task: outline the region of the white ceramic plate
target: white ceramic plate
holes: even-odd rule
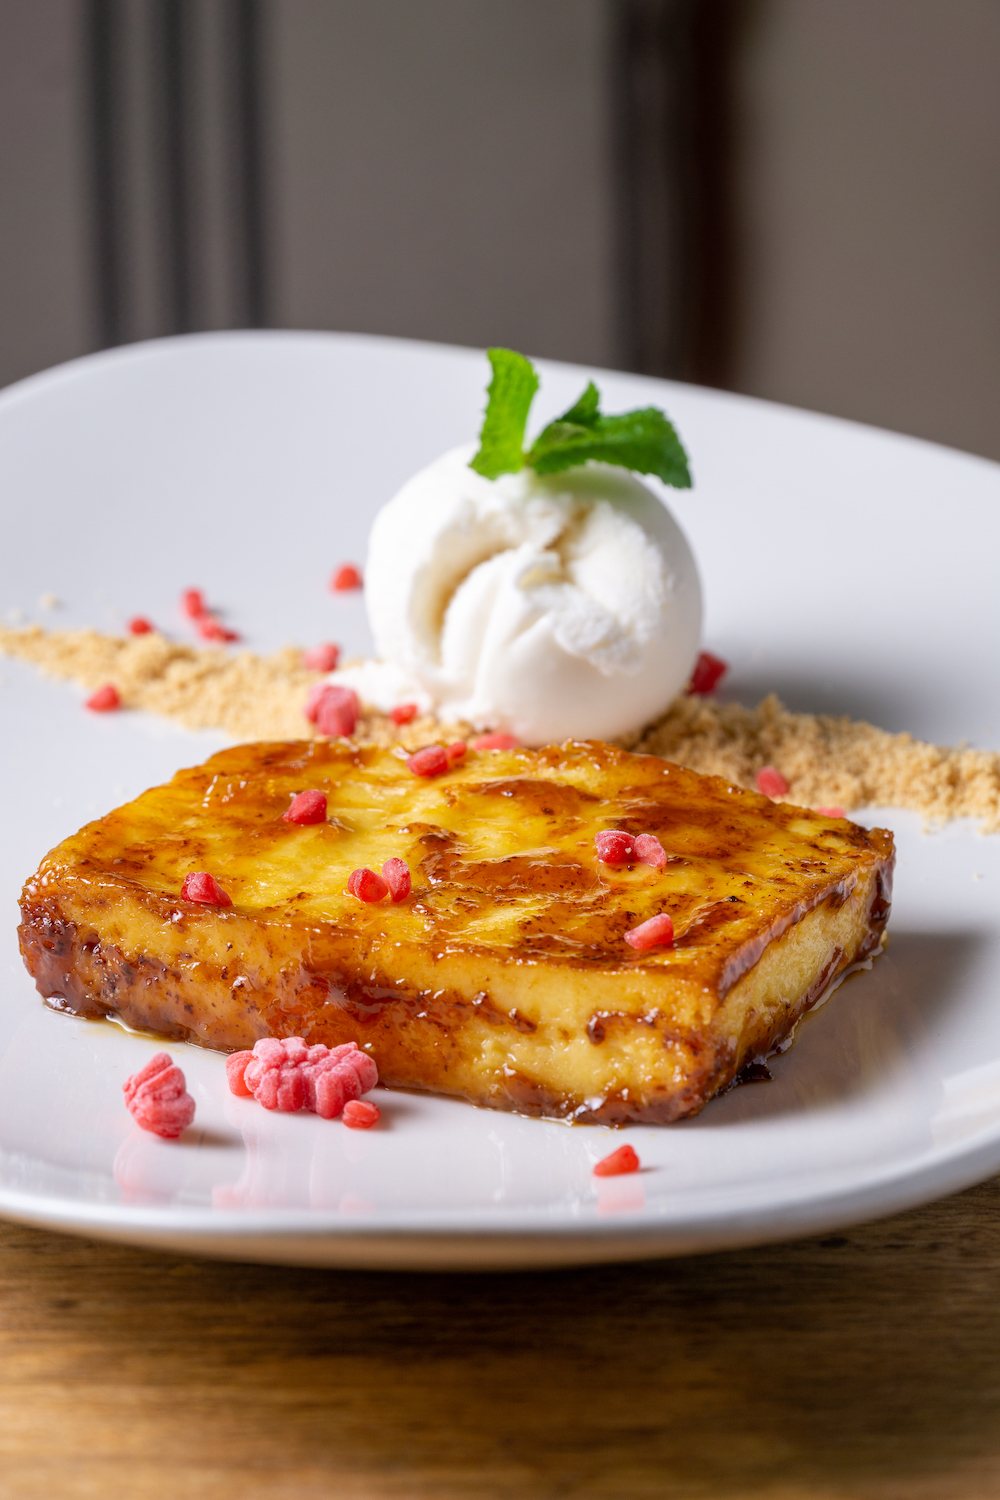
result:
[[[897,892],[888,953],[807,1022],[770,1083],[738,1089],[683,1126],[612,1131],[529,1120],[417,1095],[385,1095],[383,1125],[366,1134],[308,1117],[274,1117],[227,1094],[221,1057],[176,1047],[198,1105],[196,1125],[182,1143],[164,1143],[135,1129],[121,1104],[120,1081],[155,1050],[153,1042],[45,1010],[20,964],[14,932],[19,885],[47,849],[76,827],[222,744],[138,714],[98,716],[81,711],[79,691],[0,658],[3,745],[0,960],[0,1212],[30,1223],[224,1256],[360,1266],[505,1266],[593,1261],[749,1244],[871,1218],[955,1190],[1000,1169],[1000,842],[958,825],[928,836],[913,815],[874,811],[899,837]],[[354,337],[248,333],[166,341],[87,359],[21,384],[0,397],[0,613],[18,607],[31,619],[116,630],[137,611],[184,635],[176,600],[183,585],[203,585],[256,648],[333,638],[358,651],[368,644],[361,598],[330,595],[325,581],[336,562],[362,558],[373,512],[413,469],[476,431],[487,367],[481,353]],[[670,498],[699,555],[708,599],[707,642],[733,662],[728,692],[748,701],[774,689],[793,707],[842,711],[932,739],[1000,746],[996,656],[1000,635],[1000,484],[996,467],[922,443],[766,404],[610,373],[600,380],[610,409],[655,402],[672,413],[692,453],[697,489]],[[538,418],[568,404],[588,372],[546,365]],[[623,1139],[635,1143],[645,1170],[597,1185],[591,1164]],[[64,602],[48,613],[37,602],[48,592]]]

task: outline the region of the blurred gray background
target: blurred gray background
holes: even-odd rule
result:
[[[0,0],[0,384],[94,348],[170,332],[249,325],[370,331],[471,344],[508,343],[542,355],[671,375],[874,422],[1000,458],[1000,104],[999,0],[81,0]]]

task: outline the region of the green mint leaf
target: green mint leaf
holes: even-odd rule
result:
[[[600,416],[599,405],[599,394],[596,386],[591,380],[581,396],[573,406],[556,421],[560,423],[567,423],[587,427],[592,426]]]
[[[487,352],[492,371],[487,404],[479,437],[479,448],[469,466],[487,479],[494,480],[503,474],[516,472],[525,466],[524,437],[529,411],[539,383],[537,374],[529,359],[514,351],[502,348],[490,348]]]
[[[527,455],[527,462],[538,474],[552,474],[593,461],[603,462],[643,474],[652,474],[676,488],[690,488],[692,482],[686,454],[673,426],[659,409],[650,407],[612,416],[600,414],[590,393],[595,388],[591,385],[577,404],[563,417],[551,423],[539,434]]]

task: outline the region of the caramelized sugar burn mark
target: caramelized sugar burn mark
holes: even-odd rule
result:
[[[607,1010],[598,1010],[591,1015],[586,1026],[586,1033],[592,1044],[599,1046],[617,1029],[624,1030],[638,1025],[658,1031],[664,1044],[669,1047],[683,1047],[696,1057],[704,1050],[704,1039],[697,1030],[672,1024],[669,1016],[655,1008],[643,1013]]]
[[[429,1044],[445,1064],[449,1053],[461,1049],[463,1028],[472,1019],[498,1031],[524,1036],[536,1034],[539,1024],[515,1007],[504,1009],[484,990],[470,996],[452,988],[416,989],[403,980],[372,973],[362,981],[345,972],[325,971],[319,973],[303,968],[294,1003],[268,1009],[264,1013],[275,1035],[301,1035],[309,1042],[342,1039],[345,1021],[378,1060],[383,1083],[403,1087],[421,1087],[419,1076],[385,1062],[387,1054],[380,1044],[390,1032],[395,1038],[406,1031],[421,1039],[420,1046],[428,1046],[428,1031],[434,1034]],[[498,1075],[494,1090],[497,1105],[507,1107],[503,1087]]]
[[[743,897],[733,894],[696,910],[681,930],[675,933],[674,950],[680,950],[689,947],[734,922],[745,919],[747,903]]]
[[[826,905],[835,910],[846,903],[857,884],[857,876],[853,873],[844,879],[816,892],[812,899],[800,901],[783,913],[777,919],[760,926],[758,931],[730,956],[723,966],[719,982],[719,993],[722,998],[757,963],[767,947],[819,906]],[[683,938],[674,945],[683,946]]]
[[[81,1015],[101,1016],[105,1013],[97,1004],[71,960],[78,947],[83,947],[75,924],[63,921],[48,912],[40,911],[34,914],[32,922],[24,921],[18,926],[18,938],[23,959],[42,997],[48,1001],[58,999],[64,1003],[57,1008],[64,1008]]]
[[[861,958],[848,961],[842,949],[835,948],[828,961],[799,1002],[791,1026],[783,1025],[769,1036],[759,1039],[756,1054],[748,1060],[725,1087],[724,1092],[749,1082],[770,1081],[773,1075],[767,1065],[767,1059],[782,1054],[792,1046],[800,1023],[805,1019],[809,1012],[819,1006],[835,981],[843,974],[845,978],[857,968]]]
[[[41,995],[49,1006],[89,1020],[114,1020],[125,1024],[130,1030],[170,1040],[205,1042],[192,1020],[192,1005],[173,982],[176,977],[156,956],[129,959],[113,944],[102,942],[93,933],[82,939],[75,925],[52,916],[23,923],[18,931],[22,955]],[[258,1026],[253,1039],[267,1033]]]
[[[454,839],[442,838],[434,840],[436,847],[424,855],[420,865],[421,871],[432,886],[445,885],[458,889],[470,888],[486,902],[504,903],[522,896],[540,896],[564,898],[577,894],[592,893],[600,887],[592,871],[587,871],[578,863],[560,858],[556,849],[541,849],[527,853],[509,854],[493,860],[478,860],[465,857]]]
[[[637,954],[625,943],[625,934],[649,913],[623,909],[609,910],[602,898],[603,892],[599,887],[592,899],[551,905],[544,915],[525,915],[518,923],[519,946],[524,957],[536,961],[552,961],[578,968],[642,968],[649,959],[649,954]]]
[[[895,864],[893,860],[879,867],[876,877],[876,889],[870,912],[870,920],[878,926],[880,934],[885,927],[891,907]]]
[[[521,813],[559,820],[560,827],[564,828],[567,821],[579,822],[600,800],[595,794],[571,784],[530,776],[518,776],[493,779],[463,784],[460,795],[481,798],[497,797],[513,800]],[[457,789],[445,787],[445,795],[455,800]]]
[[[735,1088],[746,1084],[772,1081],[773,1076],[766,1062],[759,1060],[750,1060],[742,1067],[733,1080],[729,1088]]]
[[[706,1101],[712,1069],[707,1067],[695,1074],[687,1085],[680,1090],[653,1086],[645,1091],[640,1105],[627,1087],[608,1090],[589,1100],[581,1102],[549,1088],[540,1081],[515,1068],[504,1069],[503,1087],[511,1108],[526,1115],[571,1121],[575,1124],[627,1125],[639,1123],[652,1125],[669,1124],[699,1112]]]

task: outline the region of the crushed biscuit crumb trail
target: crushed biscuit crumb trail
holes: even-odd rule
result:
[[[867,805],[913,809],[933,824],[964,816],[977,820],[985,833],[1000,833],[1000,751],[938,746],[845,717],[791,713],[772,695],[753,708],[682,694],[658,721],[623,741],[625,748],[655,755],[751,789],[762,766],[780,767],[791,802],[846,811]],[[217,728],[237,740],[306,738],[315,732],[303,718],[303,706],[317,678],[303,663],[301,646],[266,655],[172,643],[156,632],[120,638],[89,630],[48,632],[35,625],[19,628],[0,627],[0,653],[32,663],[42,671],[92,689],[113,680],[128,706],[158,713],[190,728]],[[399,744],[410,751],[452,739],[467,740],[476,751],[517,744],[510,735],[478,736],[469,725],[443,725],[422,713],[401,723],[388,714],[362,711],[356,726],[357,736],[381,745]]]

